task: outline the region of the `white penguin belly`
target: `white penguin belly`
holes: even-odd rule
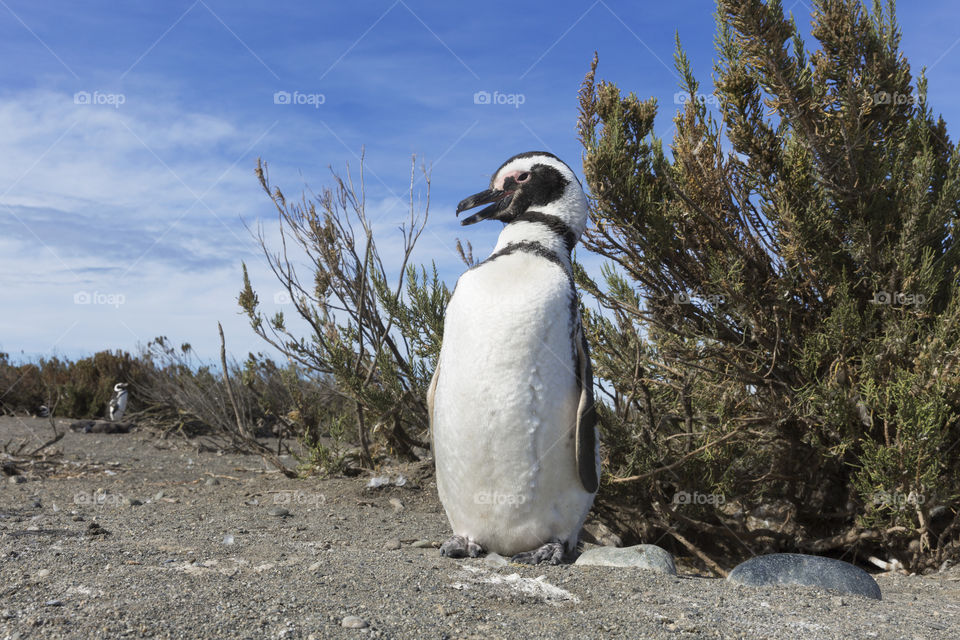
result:
[[[455,534],[466,536],[489,550],[508,556],[533,549],[553,540],[573,545],[594,498],[581,486],[575,461],[574,436],[579,395],[572,338],[571,289],[564,270],[540,257],[519,253],[499,258],[462,276],[447,311],[434,403],[433,430],[439,494]]]

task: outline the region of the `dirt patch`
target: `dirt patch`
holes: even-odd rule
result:
[[[876,575],[884,600],[878,601],[808,589],[744,587],[687,574],[675,578],[637,570],[596,567],[495,567],[481,559],[456,561],[440,557],[435,546],[450,533],[430,473],[415,465],[380,471],[392,480],[377,489],[366,489],[369,478],[291,480],[269,470],[258,458],[198,450],[185,441],[164,441],[138,431],[126,434],[68,433],[55,446],[64,453],[57,462],[22,469],[26,482],[0,481],[0,638],[114,638],[118,637],[267,638],[387,637],[394,638],[670,638],[679,637],[730,638],[955,638],[960,625],[960,572],[953,570],[930,576]],[[0,441],[26,437],[48,438],[46,420],[0,418]]]

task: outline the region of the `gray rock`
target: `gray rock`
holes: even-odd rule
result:
[[[726,579],[733,583],[751,586],[784,585],[793,585],[818,587],[835,591],[880,600],[881,592],[875,580],[863,570],[846,562],[830,558],[801,554],[780,553],[755,557],[736,566]]]
[[[387,550],[397,550],[401,548],[401,541],[397,538],[392,538],[385,543],[384,548]]]
[[[364,620],[356,616],[345,616],[341,622],[341,626],[345,628],[360,629],[368,628],[369,624]]]
[[[213,477],[208,477],[205,481],[205,486],[216,486],[220,484],[218,479]]]
[[[274,507],[269,510],[268,513],[269,516],[278,517],[287,517],[291,515],[289,510],[283,507]]]
[[[126,503],[130,506],[139,506],[143,504],[144,503],[140,500],[136,498],[128,498]]]
[[[631,567],[657,571],[671,575],[676,575],[676,568],[672,555],[664,549],[654,545],[643,544],[623,548],[602,546],[589,548],[585,550],[574,565],[593,566]]]
[[[8,482],[12,484],[16,484],[25,483],[27,480],[25,476],[19,475],[10,476]]]
[[[427,540],[417,540],[410,545],[414,548],[431,548],[434,546],[432,542]]]
[[[483,562],[486,565],[492,568],[498,568],[509,565],[509,561],[502,556],[494,552],[490,552],[484,557]]]

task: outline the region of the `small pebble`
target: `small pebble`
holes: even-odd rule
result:
[[[213,477],[208,477],[205,481],[204,485],[209,486],[216,486],[220,484],[218,479]]]
[[[129,506],[139,506],[143,504],[139,499],[133,498],[128,498],[126,501]]]
[[[283,507],[273,507],[268,511],[268,515],[274,517],[287,517],[291,515],[289,510]]]
[[[418,540],[414,542],[410,545],[414,548],[432,548],[434,544],[430,541],[426,540]]]
[[[377,489],[390,484],[390,480],[389,476],[383,475],[385,476],[376,476],[371,478],[367,484],[365,488],[370,488]]]
[[[324,565],[324,563],[320,561],[318,561],[313,563],[308,567],[308,571],[311,572],[315,572],[321,569]]]
[[[32,507],[35,508],[42,508],[42,504],[40,500],[35,498],[32,502]]]
[[[392,538],[385,543],[384,548],[387,550],[397,550],[401,548],[401,541],[397,538]]]
[[[24,476],[20,475],[14,475],[9,478],[8,482],[12,484],[17,484],[24,483],[28,480]]]
[[[370,625],[364,620],[356,616],[345,616],[341,622],[341,626],[345,628],[360,629],[365,629]]]
[[[37,578],[45,578],[50,575],[51,571],[48,569],[44,568],[37,571],[37,575],[36,573]]]
[[[390,498],[389,502],[394,507],[395,512],[399,512],[404,509],[404,505],[399,499],[395,498]]]
[[[62,601],[56,599],[52,599],[45,602],[45,606],[49,606],[56,607],[62,606]]]
[[[233,535],[228,534],[224,536],[222,543],[225,545],[233,545],[235,541],[235,540]]]
[[[153,497],[154,501],[160,501],[164,496],[165,495],[163,490],[159,490]]]

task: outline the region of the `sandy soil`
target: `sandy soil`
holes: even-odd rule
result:
[[[389,470],[392,479],[403,473],[406,484],[367,490],[367,478],[289,480],[265,467],[259,458],[198,450],[193,442],[160,440],[144,432],[111,435],[69,433],[55,447],[63,453],[56,464],[20,466],[25,482],[0,478],[0,637],[5,638],[561,638],[960,638],[960,570],[929,576],[876,575],[884,600],[878,601],[808,589],[742,587],[691,575],[674,577],[620,568],[496,566],[485,560],[452,560],[440,557],[435,546],[449,534],[428,464]],[[0,418],[0,442],[48,435],[49,426],[45,420]]]

